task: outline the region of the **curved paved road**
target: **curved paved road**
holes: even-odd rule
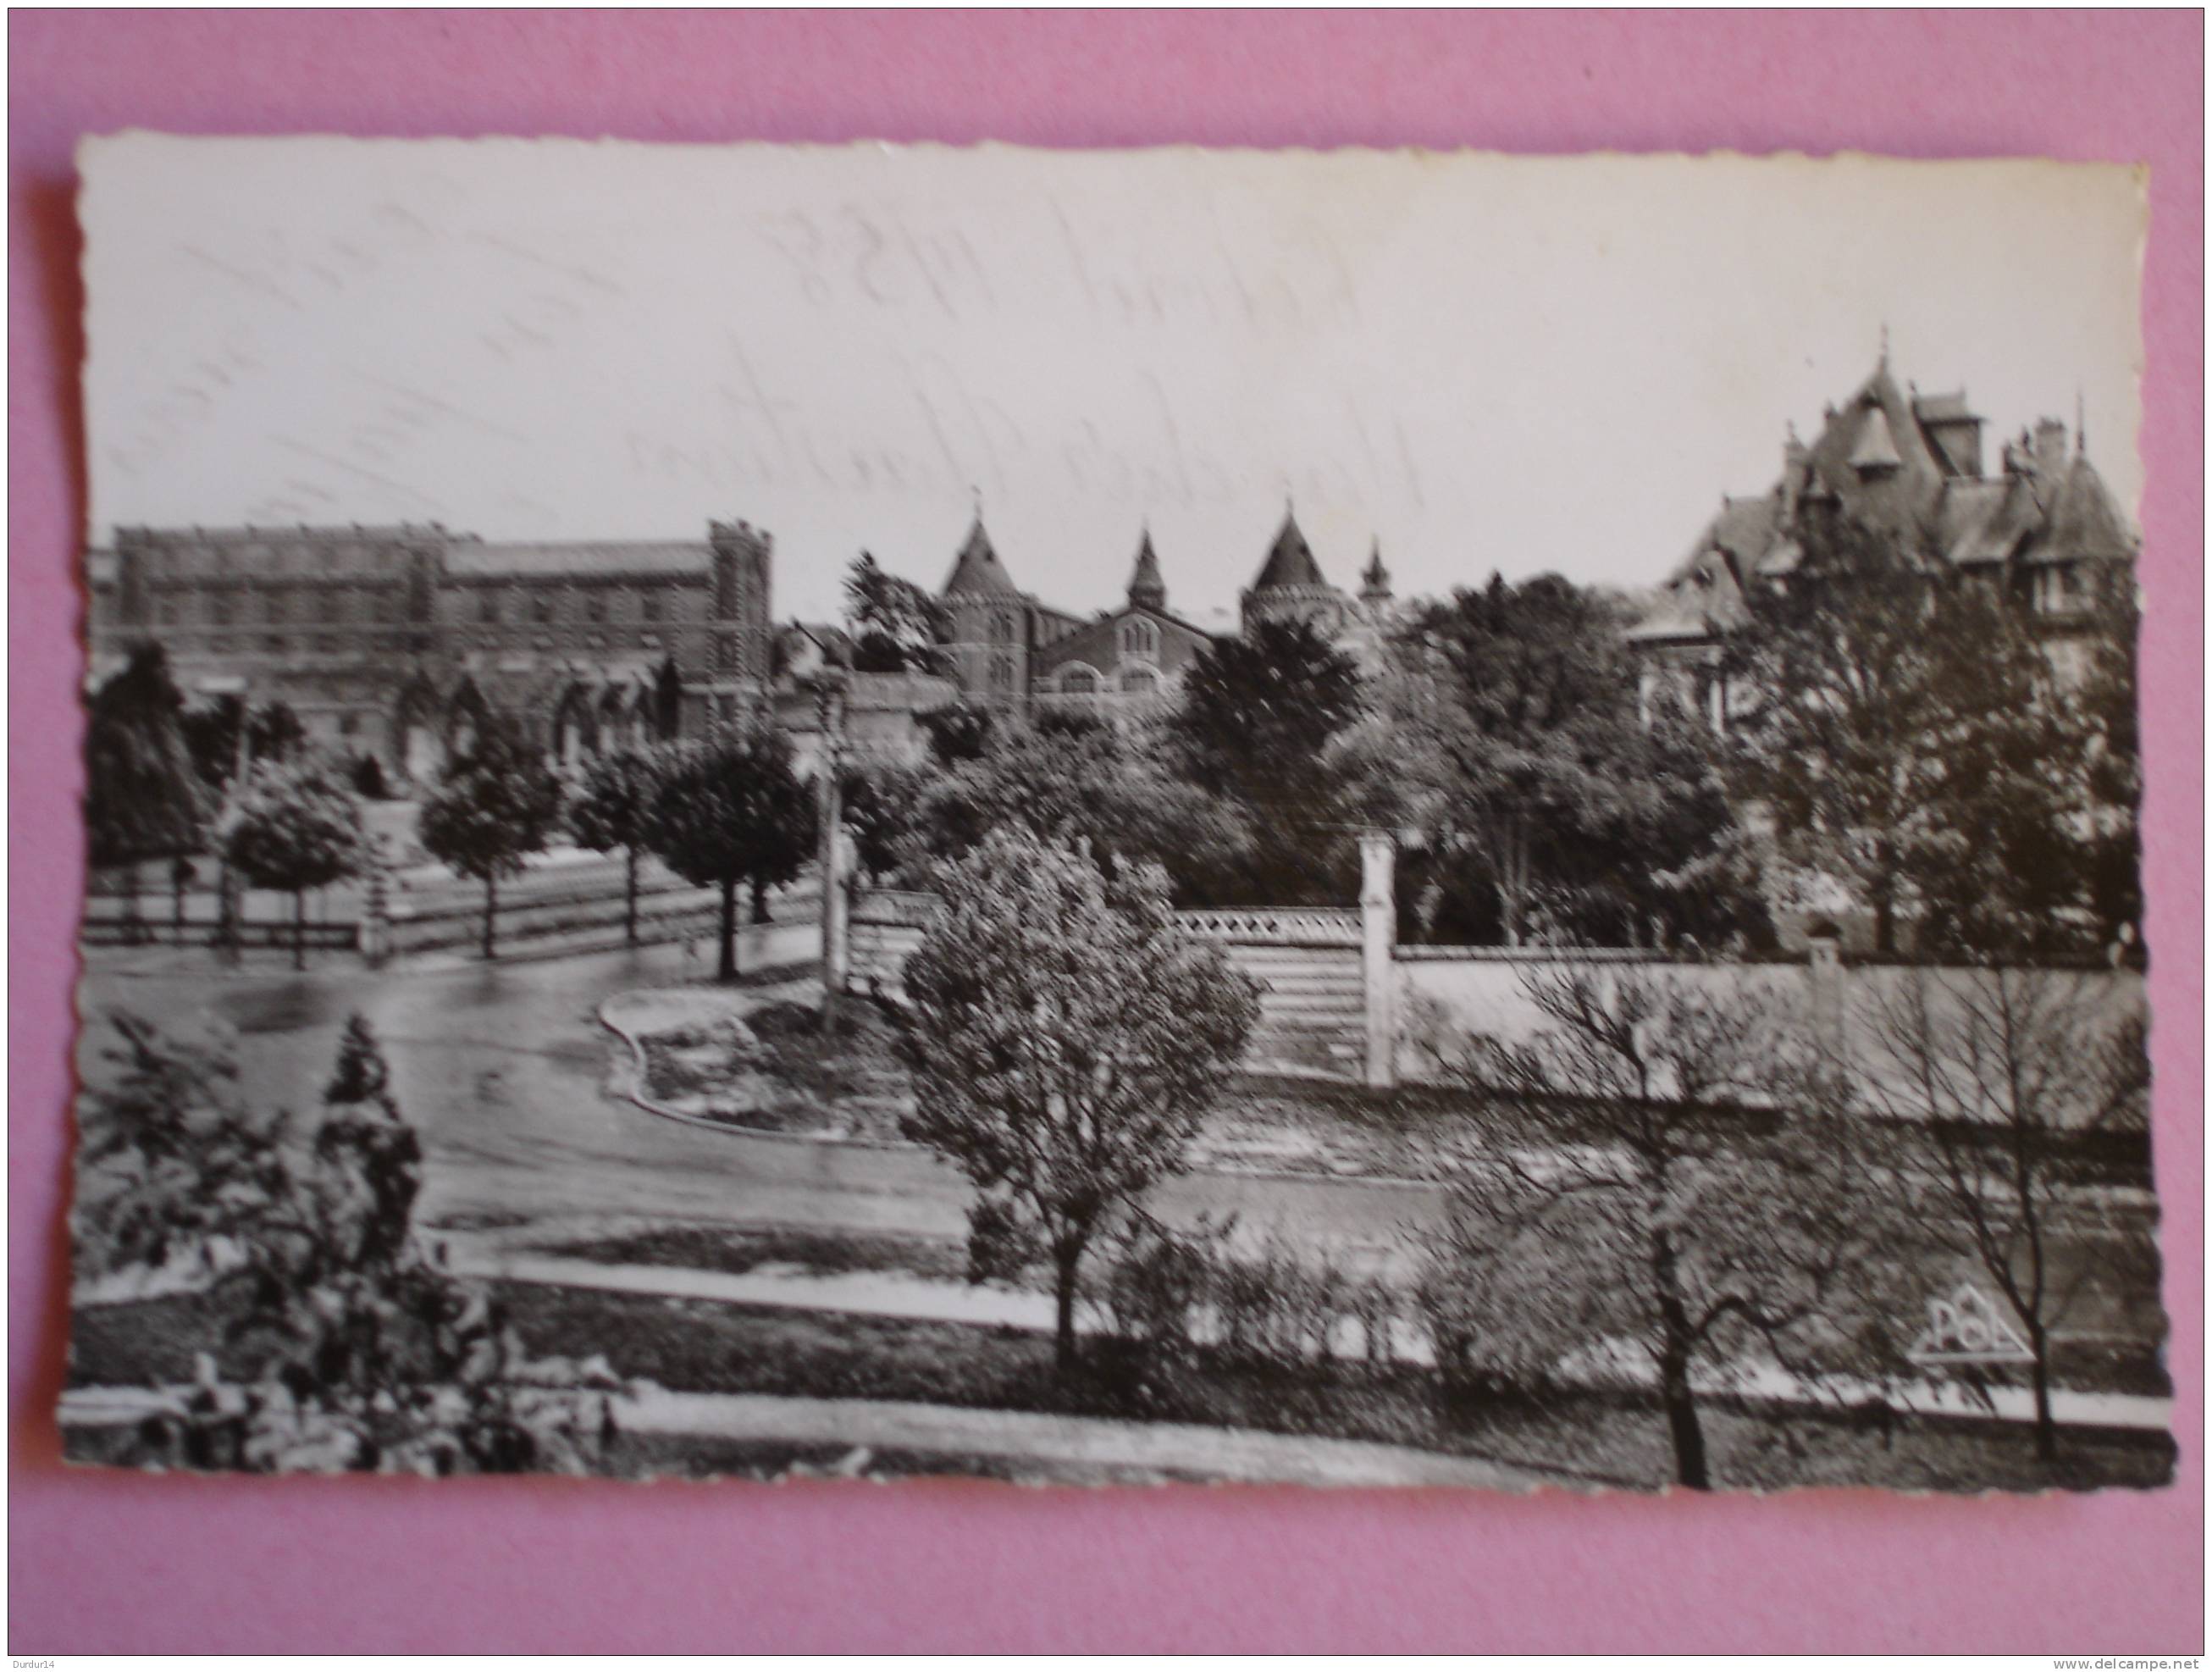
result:
[[[214,1018],[234,1028],[244,1087],[255,1100],[306,1110],[318,1103],[347,1015],[361,1011],[383,1040],[401,1107],[423,1133],[428,1158],[422,1222],[504,1232],[500,1241],[546,1242],[618,1222],[817,1225],[962,1237],[969,1189],[953,1170],[920,1152],[726,1134],[659,1119],[605,1090],[618,1040],[597,1020],[598,1006],[614,992],[698,979],[711,965],[669,945],[564,960],[373,973],[356,968],[231,974],[208,968],[132,974],[128,956],[93,951],[81,995],[88,1030],[80,1060],[88,1084],[102,1079],[100,1016],[122,1006],[170,1026]],[[1433,1209],[1437,1195],[1426,1187],[1207,1175],[1173,1182],[1156,1205],[1171,1216],[1237,1211],[1247,1223],[1374,1244],[1391,1240],[1401,1223]],[[801,961],[817,945],[817,927],[805,921],[744,933],[741,967]]]

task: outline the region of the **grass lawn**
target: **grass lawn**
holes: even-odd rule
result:
[[[1288,1372],[1203,1352],[1187,1364],[1146,1368],[1095,1342],[1083,1371],[1066,1378],[1054,1372],[1050,1340],[1030,1332],[509,1283],[495,1286],[532,1353],[605,1354],[618,1373],[678,1389],[928,1401],[949,1405],[1228,1426],[1411,1445],[1523,1466],[1591,1485],[1656,1488],[1668,1478],[1663,1427],[1648,1400],[1574,1392],[1543,1401],[1454,1406],[1425,1371],[1340,1364]],[[1897,1419],[1886,1435],[1837,1415],[1757,1410],[1713,1401],[1705,1412],[1716,1476],[1723,1485],[1770,1488],[1808,1484],[2010,1490],[2158,1485],[2171,1478],[2174,1450],[2165,1436],[2069,1429],[2054,1472],[2038,1468],[2025,1426],[1998,1422]],[[195,1348],[221,1339],[234,1291],[83,1309],[76,1314],[70,1380],[76,1384],[129,1384],[186,1380]]]

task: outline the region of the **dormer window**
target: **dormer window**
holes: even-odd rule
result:
[[[1850,465],[1863,476],[1885,473],[1899,468],[1902,462],[1887,416],[1878,404],[1869,408],[1849,459]]]

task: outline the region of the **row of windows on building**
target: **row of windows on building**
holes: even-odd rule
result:
[[[1104,677],[1097,670],[1081,663],[1063,669],[1058,678],[1057,689],[1062,695],[1097,696],[1110,689]],[[1121,693],[1130,695],[1150,695],[1158,692],[1161,679],[1157,668],[1140,666],[1121,669],[1115,681]]]
[[[250,633],[217,633],[195,643],[195,649],[210,654],[310,654],[332,656],[359,653],[359,642],[329,635],[292,636],[271,634],[257,636]],[[565,650],[598,652],[631,647],[655,652],[663,649],[664,639],[656,632],[644,632],[611,645],[607,635],[592,632],[573,641],[562,641],[549,634],[532,637],[523,648],[546,653]],[[493,650],[503,648],[498,641],[487,636],[462,641],[457,648]]]
[[[397,591],[349,592],[317,590],[295,594],[277,590],[238,596],[217,593],[206,598],[204,624],[222,627],[242,624],[282,624],[290,621],[397,624],[404,619],[404,596]],[[477,592],[473,606],[459,611],[481,624],[525,623],[548,625],[569,619],[597,626],[632,614],[626,604],[631,594],[595,588],[578,592],[574,611],[562,611],[556,595],[536,591],[518,593],[511,600],[492,588]],[[154,620],[159,625],[196,625],[190,595],[157,597],[153,603]],[[646,589],[635,593],[635,621],[656,624],[665,618],[665,600],[659,590]]]
[[[1124,657],[1157,658],[1160,637],[1156,623],[1137,617],[1123,623],[1118,632],[1119,649]],[[1011,611],[1000,611],[992,620],[991,642],[1018,643],[1019,630],[1018,619]]]
[[[1124,694],[1146,695],[1155,693],[1161,689],[1161,677],[1157,667],[1142,664],[1121,668],[1110,684],[1104,675],[1089,665],[1078,663],[1064,667],[1055,678],[1054,689],[1064,695],[1097,696],[1116,688]],[[1010,693],[1016,689],[1017,670],[1013,659],[1004,654],[994,656],[988,667],[988,681],[992,690]]]
[[[655,624],[664,618],[664,596],[658,589],[643,589],[633,594],[623,589],[589,588],[576,592],[574,618],[588,624],[603,624],[630,616],[629,603],[634,596],[635,620]],[[486,588],[477,593],[474,618],[482,624],[498,624],[512,619],[522,620],[500,591]],[[529,621],[546,625],[563,617],[556,597],[540,591],[520,594],[514,602],[521,604]]]
[[[392,548],[348,545],[302,549],[215,542],[203,547],[132,546],[135,561],[154,574],[167,571],[193,576],[209,573],[277,575],[295,575],[328,580],[395,571],[406,566],[409,554]]]

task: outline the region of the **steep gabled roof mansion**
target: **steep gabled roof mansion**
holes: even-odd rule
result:
[[[1726,499],[1661,589],[1660,597],[1630,636],[1644,661],[1646,696],[1669,680],[1723,726],[1729,696],[1712,672],[1722,642],[1750,618],[1747,600],[1760,585],[1784,583],[1802,558],[1801,514],[1825,502],[1874,526],[1904,533],[1960,569],[1995,581],[2030,614],[2062,676],[2077,671],[2099,570],[2134,562],[2141,540],[2087,457],[2081,433],[2051,417],[2001,446],[1996,473],[1984,471],[1983,418],[1973,414],[1964,392],[1929,395],[1897,386],[1885,356],[1844,405],[1827,408],[1820,432],[1808,447],[1790,429],[1780,475],[1767,493]]]

